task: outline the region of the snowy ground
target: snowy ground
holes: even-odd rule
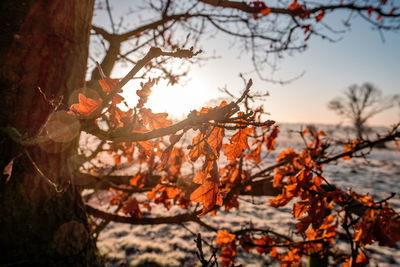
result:
[[[200,265],[195,255],[196,249],[193,233],[201,232],[204,239],[211,243],[216,234],[208,231],[194,223],[185,223],[186,229],[181,226],[175,225],[137,226],[114,223],[110,223],[99,236],[98,245],[101,252],[105,257],[109,266],[195,266]],[[348,161],[340,161],[325,167],[325,176],[333,183],[342,188],[350,188],[363,193],[369,192],[378,199],[386,198],[392,191],[398,194],[390,202],[399,212],[400,208],[400,152],[393,149],[377,149],[367,156],[368,161],[359,158]],[[248,197],[244,196],[240,198],[240,210],[234,210],[229,213],[219,212],[217,216],[207,216],[203,219],[216,227],[237,230],[252,223],[255,227],[264,228],[270,228],[282,233],[289,234],[295,221],[291,217],[291,205],[278,210],[267,206],[266,197]],[[400,250],[371,246],[370,251],[374,251],[370,266],[400,266]],[[300,125],[283,125],[281,134],[278,140],[279,148],[290,147],[299,147],[301,144],[295,133],[290,133],[289,129],[300,130]],[[268,258],[254,254],[243,253],[239,248],[237,263],[246,266],[269,266],[270,262]],[[162,206],[152,205],[152,216],[161,215],[166,216],[183,212],[177,206],[168,211]],[[329,133],[337,135],[339,130],[332,126],[321,126]],[[342,137],[346,135],[346,131],[340,130]],[[271,159],[275,157],[277,153],[271,153]],[[208,252],[206,245],[204,252]]]

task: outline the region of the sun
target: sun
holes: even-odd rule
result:
[[[147,108],[151,108],[154,113],[159,113],[164,112],[168,113],[170,118],[179,119],[186,117],[190,112],[192,110],[201,108],[207,102],[216,96],[212,95],[211,91],[201,86],[201,82],[196,79],[192,79],[187,84],[183,85],[176,84],[172,86],[168,85],[167,81],[160,81],[155,85],[153,86],[151,95],[149,96],[148,101],[145,106]],[[140,81],[136,80],[131,80],[124,88],[122,95],[125,99],[129,107],[135,107],[138,101],[138,97],[136,94],[136,90],[140,89]]]

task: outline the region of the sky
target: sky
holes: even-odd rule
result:
[[[266,111],[270,113],[269,118],[279,122],[298,123],[321,123],[326,124],[349,123],[327,109],[327,103],[332,99],[341,94],[349,85],[370,82],[377,86],[385,95],[400,94],[400,32],[385,32],[383,41],[377,31],[371,30],[371,26],[359,19],[355,19],[349,32],[342,35],[343,39],[334,43],[314,37],[308,41],[309,48],[304,52],[285,57],[279,64],[279,70],[274,74],[276,78],[289,79],[304,72],[302,77],[286,85],[274,84],[262,81],[258,78],[256,73],[247,74],[246,78],[252,78],[254,83],[253,88],[257,91],[268,91],[270,95],[263,103]],[[243,88],[243,83],[238,73],[247,73],[252,69],[250,54],[243,53],[229,41],[229,37],[223,33],[219,33],[215,38],[206,40],[199,44],[204,56],[210,56],[215,52],[218,58],[209,60],[203,63],[201,67],[196,65],[191,67],[190,80],[185,86],[166,87],[165,82],[155,88],[148,104],[156,112],[167,112],[177,117],[187,114],[190,110],[199,108],[212,99],[218,98],[221,94],[218,88],[225,87],[237,95]],[[367,123],[372,126],[389,126],[400,120],[400,108],[398,107],[377,115]],[[109,1],[113,7],[113,14],[118,17],[125,13],[127,1]],[[135,106],[136,98],[134,93],[138,86],[138,81],[133,81],[125,87],[136,89],[127,91],[125,95],[131,104]],[[105,12],[97,11],[93,24],[107,27],[108,21]],[[130,69],[116,68],[112,74],[118,78],[125,74]],[[326,18],[326,22],[334,24],[341,19],[332,15]]]

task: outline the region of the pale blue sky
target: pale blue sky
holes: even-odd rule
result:
[[[384,33],[385,41],[384,43],[377,32],[371,30],[371,26],[359,19],[353,20],[351,30],[343,35],[343,39],[337,43],[333,43],[314,37],[309,40],[309,47],[307,51],[290,56],[286,56],[279,64],[280,70],[274,74],[276,78],[290,78],[304,71],[306,75],[291,83],[283,86],[260,81],[255,73],[245,76],[254,78],[254,90],[268,90],[270,95],[265,102],[265,109],[272,114],[270,118],[280,122],[325,123],[329,124],[341,121],[335,114],[327,109],[327,102],[342,92],[348,86],[355,83],[372,82],[386,94],[400,93],[400,32]],[[180,110],[186,113],[194,108],[198,108],[211,97],[218,97],[219,92],[217,88],[227,85],[228,89],[237,92],[244,87],[238,73],[248,72],[252,67],[248,54],[243,54],[238,58],[239,50],[232,46],[225,34],[221,33],[212,39],[199,44],[204,51],[204,55],[210,55],[215,51],[220,58],[207,61],[200,67],[196,66],[192,67],[191,80],[185,88],[176,88],[171,90],[181,101],[171,102],[170,108],[166,104],[165,94],[158,94],[158,103],[155,98],[153,110],[160,112],[164,111],[176,113]],[[370,120],[370,125],[382,125],[387,126],[396,122],[400,119],[400,109],[396,108],[378,115]],[[126,1],[115,1],[110,1],[114,7],[113,12],[120,14],[126,11]],[[108,25],[107,18],[103,12],[98,12],[93,22],[98,25]],[[341,19],[333,15],[325,20],[335,24]],[[113,73],[117,76],[123,74],[124,70],[118,69]],[[191,106],[179,109],[179,105],[190,102]]]

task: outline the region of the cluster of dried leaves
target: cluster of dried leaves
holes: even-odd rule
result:
[[[203,108],[199,111],[192,111],[185,120],[174,124],[165,113],[153,113],[151,109],[145,107],[153,85],[157,83],[157,79],[151,79],[141,84],[141,88],[136,91],[139,100],[135,107],[122,109],[121,81],[104,77],[99,82],[102,89],[102,97],[94,100],[80,93],[78,103],[72,105],[69,112],[81,120],[85,130],[104,140],[97,152],[104,150],[113,157],[116,168],[125,164],[137,166],[137,170],[128,183],[116,185],[110,182],[109,190],[113,193],[109,204],[115,207],[115,214],[107,214],[90,206],[89,213],[106,220],[133,223],[181,223],[185,221],[193,221],[217,232],[215,243],[223,266],[233,266],[239,248],[249,252],[253,250],[279,260],[282,266],[299,266],[306,257],[327,261],[329,256],[345,266],[360,266],[368,264],[368,254],[364,247],[375,242],[383,246],[395,247],[400,238],[400,215],[388,205],[387,199],[376,202],[370,196],[339,190],[328,181],[323,172],[323,164],[342,158],[350,158],[353,153],[366,147],[374,147],[374,142],[353,141],[346,145],[343,153],[333,156],[328,153],[329,145],[324,132],[307,129],[300,133],[305,143],[303,151],[296,151],[290,148],[279,153],[274,165],[262,168],[255,174],[254,169],[261,166],[268,152],[275,150],[279,129],[272,120],[262,121],[262,107],[252,110],[248,108],[251,80],[247,84],[241,97],[232,103],[222,101],[218,107]],[[278,193],[268,203],[273,207],[281,207],[292,204],[292,216],[297,219],[295,238],[280,234],[268,229],[218,229],[203,222],[200,217],[216,214],[222,207],[227,211],[233,208],[239,208],[238,196],[245,193],[252,194],[256,183],[271,183]],[[188,211],[176,217],[153,218],[144,216],[143,211],[151,212],[151,203],[160,204],[169,209],[175,204]],[[100,167],[93,166],[86,171],[92,176],[107,179]],[[375,143],[395,140],[400,136],[397,129]],[[339,251],[335,245],[340,240],[347,242],[352,252]],[[133,195],[147,191],[147,199],[140,201]],[[190,136],[189,132],[195,133],[189,146],[184,139]],[[245,111],[240,111],[240,103],[245,103]],[[302,9],[294,0],[293,8]],[[127,216],[117,215],[120,210]],[[203,260],[203,265],[212,264]],[[193,172],[185,172],[185,167]],[[190,58],[192,52],[187,52]]]

